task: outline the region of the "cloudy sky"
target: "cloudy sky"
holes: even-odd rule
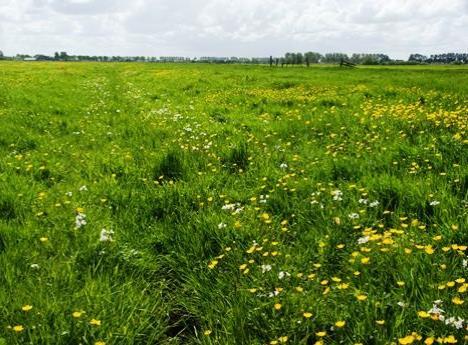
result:
[[[358,53],[362,52],[385,53],[394,58],[407,58],[409,53],[468,52],[468,0],[247,0],[0,0],[0,48],[5,54],[28,53],[52,54],[56,51],[66,51],[70,54],[97,55],[134,55],[157,56],[166,55],[189,56],[258,56],[281,55],[287,51],[305,51]]]

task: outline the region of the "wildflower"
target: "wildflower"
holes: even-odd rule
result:
[[[357,219],[359,218],[359,214],[357,213],[352,213],[347,216],[351,219]]]
[[[276,310],[280,310],[282,307],[283,306],[279,303],[275,303],[277,304],[274,304],[274,309]]]
[[[282,163],[280,166],[281,169],[285,169],[289,167],[288,166],[286,163]]]
[[[21,325],[17,325],[12,328],[13,331],[18,333],[23,331],[24,329],[25,328]]]
[[[283,336],[279,337],[280,344],[281,343],[286,343],[288,341],[288,337],[286,336]]]
[[[228,226],[224,223],[219,223],[218,225],[218,229],[222,229],[227,227]]]
[[[272,267],[271,265],[262,265],[261,268],[262,269],[262,273],[264,273],[270,271],[271,271]]]
[[[380,204],[379,201],[374,201],[370,203],[369,206],[370,207],[374,208],[375,207],[376,207]]]
[[[316,336],[320,337],[324,337],[328,334],[327,333],[326,331],[320,331],[315,333],[316,335]]]
[[[435,200],[433,201],[432,201],[428,204],[431,206],[436,206],[440,204],[440,202]]]
[[[414,336],[410,335],[407,336],[403,338],[399,338],[399,343],[403,345],[410,344],[411,344],[416,340]]]
[[[205,330],[204,333],[205,336],[209,336],[212,332],[212,330]]]
[[[362,294],[358,295],[356,297],[358,301],[365,301],[367,298],[367,296]]]
[[[78,213],[75,218],[75,229],[80,229],[82,227],[87,224],[86,217],[87,216],[83,213],[79,212]]]
[[[305,318],[311,318],[312,317],[312,313],[308,312],[304,312],[303,315]]]
[[[363,244],[367,243],[370,239],[369,236],[363,236],[365,237],[360,237],[358,240],[358,244]]]
[[[24,305],[22,308],[23,311],[27,312],[31,310],[32,309],[34,308],[30,305]]]
[[[88,191],[88,189],[86,185],[84,185],[80,187],[79,190],[80,192],[84,191]]]
[[[430,314],[424,311],[420,311],[417,313],[420,318],[429,318],[430,316]]]
[[[460,299],[457,295],[456,297],[452,298],[452,303],[457,304],[455,305],[460,305],[464,303],[464,300]]]
[[[94,318],[90,320],[89,323],[90,324],[96,326],[100,326],[101,324],[101,320],[95,319]]]
[[[83,315],[81,314],[84,314],[84,311],[76,311],[72,313],[72,316],[75,318],[79,318]]]
[[[336,327],[338,328],[342,328],[346,325],[346,321],[337,321],[335,324]]]
[[[425,339],[424,344],[427,345],[431,345],[433,344],[435,340],[434,337],[429,337]]]
[[[217,266],[218,262],[217,260],[213,260],[209,263],[208,267],[209,269],[213,269]]]
[[[385,324],[385,320],[376,320],[376,324],[380,325],[384,325]]]
[[[112,230],[106,230],[104,227],[101,231],[100,236],[100,242],[113,242],[113,238],[112,237],[114,233],[114,231]]]
[[[47,242],[48,240],[48,238],[46,237],[41,237],[39,240],[43,243]]]

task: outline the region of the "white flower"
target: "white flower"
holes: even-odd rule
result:
[[[221,229],[226,228],[227,225],[224,223],[219,223],[218,225],[218,229]]]
[[[71,192],[66,192],[65,195],[69,197],[72,197],[73,193]]]
[[[400,302],[397,303],[397,305],[403,308],[407,306],[406,305],[405,303],[400,301]]]
[[[333,200],[337,201],[341,201],[342,200],[341,196],[344,194],[339,190],[335,190],[331,192],[332,197],[333,195]]]
[[[465,268],[467,268],[468,266],[468,260],[464,259],[462,262],[462,266]]]
[[[435,200],[433,201],[432,201],[428,204],[431,206],[436,206],[440,204],[440,202]]]
[[[380,204],[379,201],[374,201],[370,203],[369,206],[370,207],[376,207]]]
[[[362,198],[357,201],[361,204],[368,204],[368,200],[366,199],[365,199]]]
[[[261,268],[262,269],[262,273],[264,273],[270,271],[271,271],[272,267],[271,265],[262,265]]]
[[[347,216],[351,219],[357,219],[359,218],[359,214],[355,213],[352,213]]]
[[[104,227],[101,231],[100,236],[100,241],[103,242],[112,242],[113,240],[112,236],[113,236],[114,233],[113,230],[106,230]]]
[[[30,267],[33,269],[38,269],[41,267],[39,265],[34,263],[35,264],[31,264]]]
[[[433,314],[443,314],[444,312],[444,310],[440,309],[438,306],[438,304],[433,304],[433,306],[428,312],[428,313]]]
[[[284,277],[288,277],[291,275],[287,272],[280,271],[278,275],[278,276],[279,279],[283,279]]]
[[[87,187],[88,186],[84,185],[80,187],[79,190],[80,191],[88,191]]]
[[[357,244],[363,244],[368,242],[370,238],[368,237],[370,236],[363,236],[365,237],[360,237],[357,242],[359,243]]]
[[[82,213],[78,213],[75,218],[75,227],[76,229],[80,229],[82,227],[87,224],[86,217],[86,215]]]
[[[289,167],[288,166],[286,163],[282,163],[280,166],[281,169],[285,169]]]

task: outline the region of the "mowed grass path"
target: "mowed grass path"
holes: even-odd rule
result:
[[[0,344],[357,344],[466,343],[467,331],[468,157],[468,69],[464,67],[418,67],[341,69],[337,67],[285,68],[210,65],[54,63],[1,63],[0,71]]]

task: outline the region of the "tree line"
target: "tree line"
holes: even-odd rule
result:
[[[345,53],[329,53],[323,54],[311,51],[303,53],[299,52],[287,52],[284,56],[278,57],[256,57],[251,58],[239,57],[204,57],[194,58],[175,56],[162,56],[158,57],[150,56],[101,56],[79,55],[70,55],[65,52],[57,52],[52,56],[40,54],[35,55],[19,54],[13,57],[6,57],[0,49],[0,59],[32,61],[84,61],[107,62],[164,62],[191,63],[195,62],[202,63],[222,63],[220,64],[235,63],[268,64],[271,66],[308,65],[321,63],[328,64],[336,64],[345,62],[354,64],[371,65],[414,64],[468,64],[468,53],[453,53],[435,54],[428,56],[420,54],[411,54],[407,60],[395,60],[384,54],[371,54],[365,53],[349,55]]]

